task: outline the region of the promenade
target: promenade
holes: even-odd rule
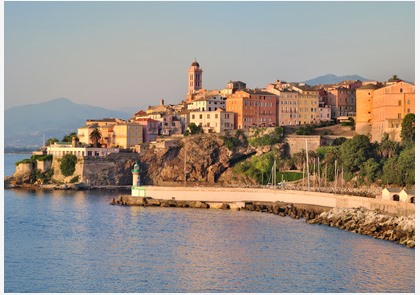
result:
[[[352,208],[363,207],[372,210],[378,209],[384,212],[401,216],[413,215],[415,212],[415,208],[414,204],[370,198],[309,191],[303,191],[287,190],[272,188],[225,188],[203,187],[173,187],[151,186],[145,186],[148,197],[156,199],[170,199],[190,201],[217,202],[227,202],[227,203],[252,201],[273,202],[279,201],[288,203],[299,204],[314,205],[335,208]]]

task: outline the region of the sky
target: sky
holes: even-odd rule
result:
[[[167,103],[176,104],[185,98],[187,91],[187,69],[196,58],[203,70],[203,88],[208,89],[223,89],[230,80],[244,81],[249,88],[264,87],[278,79],[299,82],[327,74],[345,75],[357,74],[365,78],[383,81],[395,74],[406,81],[415,81],[415,2],[11,2],[4,2],[4,108],[47,101],[64,96],[76,103],[93,105],[115,110],[131,108],[133,113],[147,105],[157,105],[162,98]]]

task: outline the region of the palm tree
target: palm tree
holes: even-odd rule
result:
[[[91,134],[89,136],[90,139],[93,143],[95,148],[96,146],[97,148],[98,143],[102,136],[100,130],[96,128],[91,132]]]
[[[388,78],[388,82],[398,82],[402,80],[396,75],[393,75],[389,80]]]

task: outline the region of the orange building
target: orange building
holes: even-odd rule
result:
[[[341,116],[354,116],[355,112],[356,105],[355,100],[355,91],[351,89],[345,87],[341,87],[334,88],[329,88],[325,91],[327,91],[327,95],[325,99],[326,104],[331,106],[332,118],[336,119]]]
[[[372,135],[371,140],[381,142],[384,133],[388,133],[390,140],[401,141],[400,135],[402,122],[405,116],[410,113],[415,113],[415,85],[401,81],[384,87],[374,90],[372,105],[372,129],[371,133]]]
[[[355,127],[355,131],[359,134],[370,135],[372,130],[372,117],[373,119],[372,107],[374,91],[381,87],[373,84],[368,84],[361,87],[356,90],[356,108]]]
[[[236,92],[226,100],[226,111],[235,113],[234,124],[235,129],[239,129],[251,127],[268,126],[276,126],[277,110],[276,103],[277,99],[277,95],[258,89],[244,89]]]

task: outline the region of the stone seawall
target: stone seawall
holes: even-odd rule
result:
[[[245,202],[247,201],[274,202],[278,201],[288,203],[314,205],[332,208],[352,208],[363,207],[372,210],[380,210],[388,214],[402,216],[407,216],[415,214],[415,205],[410,203],[382,200],[371,198],[315,192],[274,189],[268,188],[264,189],[248,188],[226,188],[204,187],[173,187],[145,186],[148,197],[156,199],[169,199],[195,201],[226,202]]]
[[[385,214],[378,211],[371,211],[365,208],[356,208],[350,209],[332,208],[314,205],[285,203],[280,201],[274,202],[248,201],[249,202],[216,202],[192,201],[168,199],[155,199],[148,197],[133,197],[129,195],[121,195],[111,200],[112,205],[155,207],[193,208],[202,209],[208,209],[241,210],[263,212],[274,214],[283,217],[288,216],[294,219],[303,219],[310,224],[321,224],[331,226],[380,239],[394,241],[398,243],[412,248],[415,247],[415,220],[414,215],[408,217],[404,216],[397,217]]]
[[[356,233],[371,236],[378,239],[394,241],[400,244],[405,245],[411,248],[415,247],[415,219],[414,215],[408,216],[401,216],[397,217],[384,214],[378,211],[371,211],[364,208],[353,208],[351,209],[335,208],[329,211],[321,213],[320,215],[308,221],[309,224],[321,224],[335,227]]]

